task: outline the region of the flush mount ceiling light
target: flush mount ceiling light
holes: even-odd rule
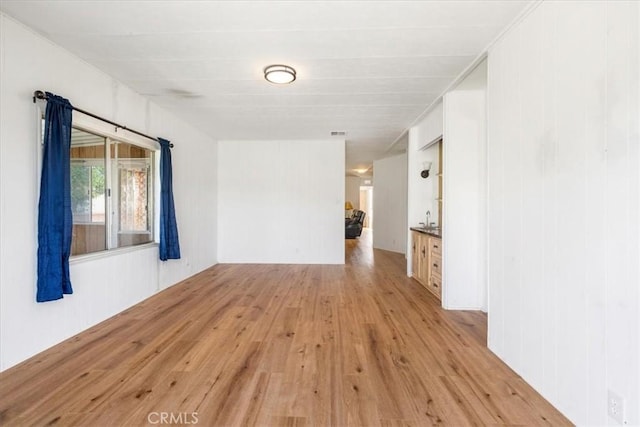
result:
[[[271,65],[264,68],[264,75],[265,79],[271,83],[278,84],[286,84],[291,83],[296,80],[296,72],[294,68],[284,65]]]

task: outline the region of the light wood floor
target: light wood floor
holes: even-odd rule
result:
[[[0,375],[0,425],[159,425],[161,419],[205,426],[248,425],[333,425],[337,426],[356,425],[569,425],[568,421],[486,348],[486,316],[476,312],[445,312],[427,291],[406,275],[403,255],[370,249],[368,234],[358,240],[347,241],[347,266],[272,265],[218,265],[9,370]]]

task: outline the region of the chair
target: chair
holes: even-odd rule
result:
[[[358,210],[354,210],[353,214],[351,218],[345,220],[345,239],[354,239],[360,236],[362,232],[363,225],[366,214],[364,211]]]

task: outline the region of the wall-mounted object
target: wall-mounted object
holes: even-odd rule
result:
[[[429,177],[429,173],[431,166],[432,162],[426,161],[428,162],[423,162],[422,170],[420,174],[422,178],[427,178]]]

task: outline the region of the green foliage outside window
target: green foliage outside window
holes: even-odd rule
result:
[[[92,211],[92,204],[95,199],[105,194],[105,167],[96,165],[94,166],[89,166],[82,164],[72,164],[71,169],[71,191],[72,211],[78,222],[93,222]]]

